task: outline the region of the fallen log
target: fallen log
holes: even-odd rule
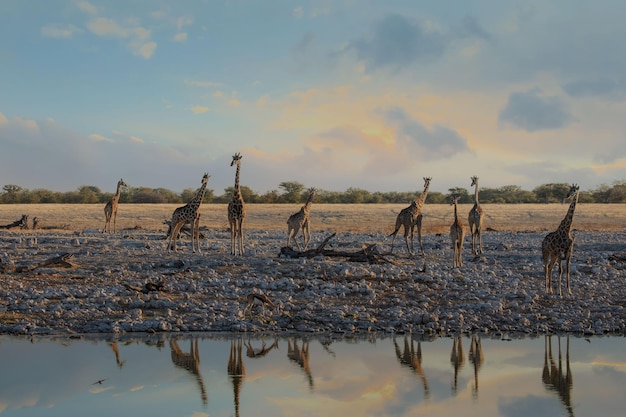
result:
[[[24,214],[20,219],[10,224],[4,225],[0,225],[0,229],[9,229],[13,228],[18,227],[22,229],[28,229],[28,215]]]
[[[63,254],[38,263],[29,265],[15,267],[15,272],[24,272],[31,271],[37,268],[44,267],[52,267],[73,268],[78,266],[72,262],[73,254],[67,253]]]
[[[145,284],[143,288],[124,283],[123,284],[126,289],[144,293],[145,294],[155,291],[164,291],[164,284],[160,283],[155,283],[149,282]]]
[[[339,251],[324,248],[327,244],[337,233],[332,233],[330,236],[326,237],[322,243],[316,248],[303,251],[297,251],[290,247],[285,246],[281,248],[279,256],[285,256],[291,258],[313,258],[318,256],[333,257],[338,257],[345,258],[350,261],[357,262],[364,262],[373,264],[390,263],[394,263],[379,252],[376,244],[370,244],[355,252]]]

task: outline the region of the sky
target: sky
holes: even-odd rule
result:
[[[621,0],[525,0],[521,1],[471,0],[452,2],[409,0],[197,0],[165,1],[1,0],[0,5],[0,187],[8,184],[66,192],[87,184],[113,193],[120,177],[131,187],[166,188],[176,192],[199,187],[204,172],[211,174],[208,187],[219,194],[234,184],[233,154],[241,152],[241,184],[259,193],[280,189],[280,182],[292,181],[334,192],[356,187],[373,192],[422,190],[424,177],[432,177],[430,191],[445,192],[452,187],[470,187],[472,175],[479,175],[479,187],[520,186],[527,191],[546,183],[578,183],[584,191],[626,179],[626,24],[626,3]]]

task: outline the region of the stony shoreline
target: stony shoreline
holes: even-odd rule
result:
[[[247,254],[243,257],[231,257],[229,235],[226,230],[207,231],[202,254],[191,254],[189,239],[184,239],[177,253],[167,252],[162,231],[126,231],[110,236],[88,230],[77,234],[57,232],[5,232],[0,235],[0,333],[29,335],[142,332],[303,332],[347,334],[365,334],[369,332],[443,334],[474,332],[493,334],[525,334],[566,333],[586,335],[626,334],[626,232],[576,231],[571,280],[572,295],[546,295],[539,247],[546,232],[493,231],[484,233],[485,254],[477,258],[471,255],[469,240],[465,244],[463,268],[453,270],[449,237],[443,233],[424,235],[425,256],[408,257],[402,236],[397,239],[393,256],[388,254],[390,239],[384,233],[338,233],[326,247],[344,251],[359,251],[363,245],[374,244],[390,263],[370,264],[320,256],[310,259],[294,259],[278,256],[286,238],[285,231],[247,230]],[[70,252],[75,268],[42,267],[26,272],[15,272],[14,268]],[[244,316],[245,296],[254,292],[266,293],[278,307]],[[141,292],[131,288],[144,288],[145,283],[163,283],[163,291]],[[317,246],[331,232],[318,232],[310,246]]]

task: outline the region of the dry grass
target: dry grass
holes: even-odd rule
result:
[[[311,213],[312,230],[328,230],[337,232],[392,233],[398,212],[409,204],[314,204]],[[43,228],[64,229],[70,231],[101,230],[104,225],[104,204],[69,205],[61,204],[33,204],[29,205],[0,205],[0,225],[10,224],[25,214],[29,215],[29,225],[34,217],[38,217]],[[554,230],[568,210],[568,204],[522,204],[516,205],[484,204],[485,218],[485,227],[501,230]],[[167,230],[162,221],[170,219],[173,210],[181,204],[120,204],[117,220],[117,230],[139,228],[150,230]],[[619,204],[579,204],[576,209],[573,228],[583,230],[624,230],[626,223],[626,206]],[[301,205],[270,204],[248,204],[245,227],[249,229],[287,230],[286,221],[288,216],[300,209]],[[446,233],[452,221],[453,207],[441,204],[428,204],[423,207],[425,233]],[[210,229],[228,229],[226,204],[206,204],[201,207],[201,225]],[[472,205],[460,205],[461,220],[467,225],[467,216]]]

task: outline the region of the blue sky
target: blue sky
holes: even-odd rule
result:
[[[306,185],[339,192],[353,186],[371,191],[421,191],[424,176],[432,176],[431,190],[445,192],[452,187],[470,187],[470,176],[479,175],[481,188],[515,184],[527,189],[551,182],[579,183],[584,190],[626,179],[626,45],[626,3],[620,0],[465,1],[461,2],[375,0],[157,1],[3,0],[0,6],[0,183],[67,192],[88,184],[113,192],[120,177],[131,186],[164,187],[177,192],[199,186],[204,171],[212,175],[208,186],[220,194],[234,182],[233,153],[242,152],[241,183],[261,193],[278,188],[281,181],[297,181]]]

